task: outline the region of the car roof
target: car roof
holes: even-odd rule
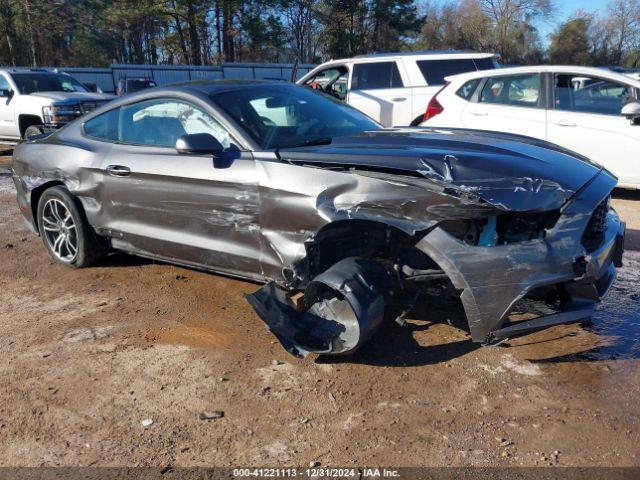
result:
[[[629,84],[640,87],[640,82],[632,77],[605,69],[591,67],[564,65],[540,65],[536,66],[526,66],[501,68],[488,71],[484,70],[464,73],[446,77],[445,81],[458,83],[463,81],[490,76],[494,77],[498,76],[515,74],[552,72],[559,73],[569,73],[587,76],[595,76]]]
[[[296,86],[289,82],[277,80],[259,80],[237,79],[202,79],[175,83],[164,85],[160,88],[175,88],[201,92],[207,95],[218,92],[243,89],[253,86]]]
[[[393,52],[377,53],[358,55],[354,56],[353,59],[364,58],[369,58],[397,56],[405,57],[420,56],[431,56],[435,55],[452,56],[450,55],[459,56],[470,56],[477,57],[488,56],[486,57],[495,56],[497,54],[477,52],[470,50],[427,50],[425,51],[415,51]]]
[[[322,64],[322,66],[337,63],[359,63],[374,60],[386,60],[397,57],[404,58],[414,58],[417,60],[431,60],[462,59],[497,58],[498,54],[458,50],[431,50],[429,51],[414,51],[400,52],[378,53],[364,55],[360,55],[349,58],[333,59]]]
[[[115,107],[125,104],[143,100],[156,98],[173,92],[202,97],[207,97],[212,94],[236,90],[243,90],[253,87],[264,86],[272,88],[276,87],[293,88],[302,88],[295,84],[287,81],[265,80],[230,79],[203,79],[199,80],[183,81],[158,86],[137,91],[122,97],[118,100],[111,101],[109,105]]]
[[[284,87],[298,87],[291,82],[267,80],[227,79],[200,79],[202,80],[183,81],[140,90],[120,97],[108,103],[111,108],[116,108],[131,103],[159,98],[167,94],[178,93],[201,97],[208,97],[213,94],[230,91],[247,89],[253,86]]]

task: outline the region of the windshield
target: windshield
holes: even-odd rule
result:
[[[21,94],[29,94],[37,92],[50,92],[54,91],[69,92],[88,92],[88,90],[79,82],[69,75],[65,75],[48,73],[11,73],[12,76]]]
[[[376,130],[381,128],[378,124],[362,113],[326,95],[302,87],[286,85],[269,85],[211,94],[212,100],[247,131],[264,149],[276,149],[309,145],[315,143],[330,143],[333,137],[352,135],[369,130]]]

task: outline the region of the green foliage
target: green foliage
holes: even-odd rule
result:
[[[251,54],[252,60],[263,61],[278,61],[283,47],[289,40],[287,33],[277,14],[277,5],[274,1],[255,0],[244,3],[244,13],[241,18],[240,26],[246,38],[246,52]]]
[[[368,0],[0,0],[0,62],[5,65],[80,66],[101,66],[116,63],[214,64],[226,61],[314,62],[366,53],[424,49],[459,49],[498,52],[503,63],[538,63],[547,59],[559,63],[640,65],[640,0],[613,0],[602,16],[579,13],[559,27],[552,36],[548,52],[544,51],[536,25],[542,18],[548,21],[553,10],[549,0]]]
[[[551,35],[551,43],[548,51],[549,59],[550,63],[561,64],[593,65],[593,58],[590,49],[589,35],[590,19],[582,17],[572,19],[561,25],[555,33]]]
[[[504,64],[537,63],[541,61],[544,55],[540,43],[539,35],[534,23],[536,18],[548,16],[551,7],[547,0],[521,0],[517,2],[494,0],[464,0],[442,4],[434,4],[426,10],[426,21],[422,28],[421,34],[416,40],[416,47],[422,49],[451,49],[498,52]]]

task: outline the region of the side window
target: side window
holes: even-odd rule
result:
[[[449,60],[424,60],[416,62],[420,70],[428,85],[444,85],[445,81],[445,77],[458,74],[472,71],[476,71],[476,65],[473,59],[451,59]]]
[[[63,77],[60,77],[60,83],[61,87],[64,92],[74,92],[78,91],[75,87],[73,83],[69,80]]]
[[[0,91],[7,91],[11,90],[10,84],[9,83],[7,79],[2,75],[0,75]]]
[[[538,73],[518,75],[490,77],[483,88],[480,97],[480,103],[500,104],[512,106],[531,107],[537,107],[540,94],[540,77]]]
[[[121,107],[118,130],[120,142],[167,147],[173,147],[179,137],[186,134],[203,133],[208,133],[212,135],[226,148],[230,146],[230,140],[228,132],[212,117],[198,108],[183,101],[171,99],[156,99],[137,103]]]
[[[633,89],[627,85],[595,77],[585,77],[584,75],[556,74],[554,81],[554,105],[556,109],[578,112],[611,115],[619,115],[623,106],[633,100]]]
[[[304,85],[310,88],[321,90],[341,100],[346,99],[348,76],[349,72],[347,67],[342,66],[338,67],[333,67],[322,70],[307,80]]]
[[[476,90],[479,84],[482,79],[478,78],[479,79],[474,79],[466,82],[457,90],[456,95],[466,100],[470,99]]]
[[[116,108],[100,115],[86,122],[83,127],[86,135],[97,139],[115,142],[118,141],[118,122],[120,109]]]
[[[379,89],[398,88],[404,87],[396,62],[390,62],[363,63],[354,65],[353,75],[351,89],[354,90]]]

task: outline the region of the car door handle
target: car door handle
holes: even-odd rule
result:
[[[478,116],[486,116],[489,114],[485,111],[479,110],[472,110],[469,112],[473,115]]]
[[[128,167],[119,165],[107,165],[106,170],[109,175],[121,177],[125,177],[130,175],[131,171]]]
[[[397,97],[392,99],[393,102],[402,102],[406,101],[406,97]]]
[[[555,125],[569,127],[573,127],[577,126],[576,123],[572,122],[568,120],[560,119],[562,120],[555,121],[553,122]]]

